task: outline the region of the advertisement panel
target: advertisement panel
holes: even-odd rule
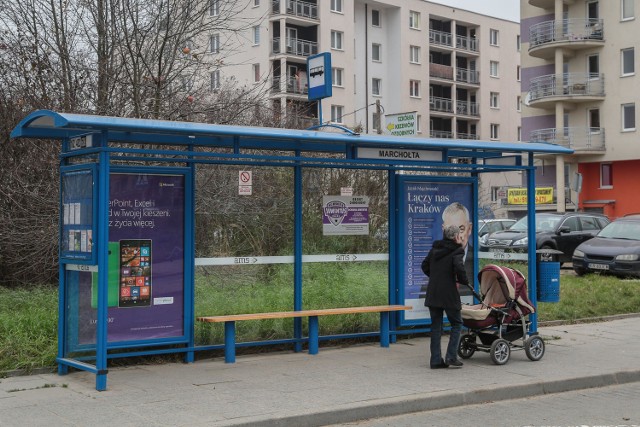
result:
[[[434,241],[443,238],[443,226],[455,225],[459,227],[465,249],[465,265],[470,281],[473,277],[474,254],[472,233],[473,229],[473,182],[448,182],[433,180],[422,180],[414,178],[400,179],[400,217],[400,258],[399,269],[400,303],[414,307],[404,313],[405,323],[422,323],[429,318],[429,311],[424,305],[426,290],[429,284],[429,278],[421,271],[421,264],[431,249]],[[473,298],[468,288],[460,287],[460,292],[463,303],[471,303]]]
[[[112,173],[110,177],[108,267],[108,343],[184,336],[184,261],[185,175],[134,173]],[[77,344],[95,344],[95,329],[98,300],[98,271],[84,272],[78,274],[78,291]]]
[[[365,196],[323,196],[323,210],[322,214],[323,224],[323,235],[369,235],[369,197]]]

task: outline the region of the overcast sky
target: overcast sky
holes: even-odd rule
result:
[[[520,0],[428,0],[437,3],[447,5],[487,15],[518,22],[520,21]]]

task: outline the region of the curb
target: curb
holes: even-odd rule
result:
[[[297,427],[301,425],[316,427],[338,424],[349,423],[370,419],[388,417],[410,413],[428,411],[491,402],[525,398],[549,394],[560,393],[636,382],[640,382],[640,370],[635,370],[567,379],[515,385],[499,388],[481,389],[462,392],[442,392],[405,396],[351,404],[318,411],[309,411],[285,417],[255,417],[239,420],[228,420],[221,424],[213,424],[241,427]]]

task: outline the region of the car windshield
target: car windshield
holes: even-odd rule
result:
[[[598,235],[600,237],[619,239],[640,240],[640,222],[622,221],[614,221],[602,229]]]
[[[561,218],[560,216],[550,215],[536,215],[536,231],[553,231],[556,227]],[[519,220],[509,228],[509,230],[518,231],[527,231],[527,217],[525,216]]]

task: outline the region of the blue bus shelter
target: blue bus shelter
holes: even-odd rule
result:
[[[423,279],[416,273],[432,239],[441,237],[432,233],[441,225],[441,211],[452,202],[465,204],[476,227],[478,218],[478,176],[483,173],[521,171],[526,178],[530,261],[535,260],[535,177],[534,156],[571,154],[573,150],[548,143],[512,143],[356,134],[342,127],[336,131],[278,129],[70,114],[43,110],[27,115],[12,132],[10,137],[61,140],[60,173],[60,207],[58,372],[65,375],[71,367],[96,374],[96,390],[107,389],[107,363],[109,358],[184,352],[186,362],[194,361],[194,352],[214,348],[194,345],[195,215],[196,169],[201,165],[237,165],[292,168],[294,177],[293,310],[302,310],[302,265],[304,261],[302,217],[303,170],[336,168],[387,171],[389,195],[389,304],[406,304],[419,300]],[[404,332],[428,331],[428,322],[418,314],[401,312],[392,319],[391,332],[393,336]],[[338,197],[328,203],[326,226],[343,225],[352,213],[350,204]],[[536,304],[536,262],[528,262],[529,298]],[[308,339],[302,336],[301,319],[296,319],[290,343],[297,349]],[[366,229],[366,212],[354,225]],[[470,247],[477,251],[477,233],[473,233]],[[473,272],[478,272],[478,256],[473,258]],[[533,332],[537,328],[535,314],[531,318]]]

